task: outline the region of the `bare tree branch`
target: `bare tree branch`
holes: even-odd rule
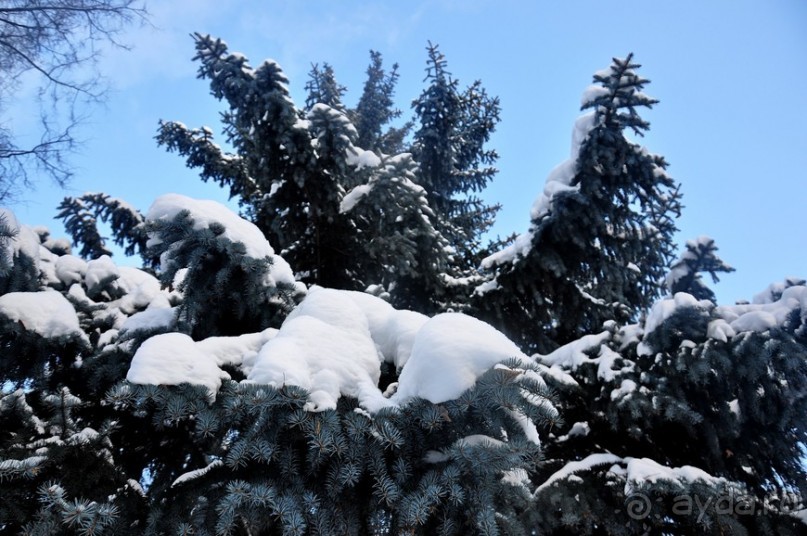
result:
[[[78,142],[72,134],[79,123],[76,112],[85,104],[103,99],[106,89],[96,66],[103,46],[125,47],[117,38],[129,24],[137,21],[146,22],[147,14],[141,0],[3,0],[0,4],[0,202],[10,201],[34,184],[34,178],[44,177],[64,186],[73,175],[67,158]],[[19,103],[22,79],[36,80],[36,102],[39,109],[40,123],[38,143],[25,140],[9,126],[8,110]]]

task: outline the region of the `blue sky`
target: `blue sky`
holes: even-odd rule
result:
[[[299,105],[304,101],[303,85],[312,62],[329,62],[349,92],[345,100],[352,105],[359,96],[370,49],[381,51],[387,64],[400,63],[399,106],[406,111],[423,86],[427,40],[440,44],[453,75],[466,85],[480,78],[490,94],[501,97],[502,118],[491,144],[500,154],[499,174],[484,196],[503,205],[495,231],[503,235],[526,230],[531,202],[541,192],[547,173],[568,156],[572,124],[579,113],[580,97],[595,71],[608,66],[612,57],[634,52],[643,75],[652,81],[645,91],[662,102],[644,115],[651,123],[651,131],[642,141],[650,151],[664,155],[671,165],[668,172],[681,183],[686,209],[678,222],[680,242],[704,234],[714,237],[724,259],[738,269],[714,287],[722,303],[747,298],[789,275],[807,276],[807,127],[807,31],[807,3],[800,0],[654,0],[570,0],[562,2],[501,0],[372,1],[174,0],[151,4],[154,27],[133,28],[125,38],[133,51],[110,51],[100,66],[114,87],[106,106],[93,109],[81,136],[86,141],[74,161],[78,171],[68,193],[44,183],[16,211],[24,223],[49,225],[55,235],[63,234],[59,223],[51,219],[62,196],[102,190],[146,210],[155,197],[168,191],[225,201],[226,194],[213,185],[204,185],[180,158],[157,147],[153,139],[159,119],[178,120],[192,127],[210,125],[217,134],[221,105],[209,96],[206,82],[196,79],[191,32],[210,33],[227,41],[233,51],[244,52],[254,66],[266,57],[278,60],[290,79],[292,94]]]

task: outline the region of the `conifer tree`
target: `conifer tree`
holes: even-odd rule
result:
[[[243,56],[229,53],[226,44],[208,36],[196,35],[197,59],[200,63],[200,76],[209,79],[213,96],[226,101],[230,109],[222,115],[228,142],[236,149],[236,154],[228,154],[212,141],[212,133],[207,129],[192,130],[179,123],[162,123],[158,139],[160,143],[186,157],[190,166],[200,167],[203,180],[212,179],[229,188],[231,195],[237,197],[245,213],[281,251],[306,282],[338,287],[350,286],[352,279],[344,241],[350,237],[349,225],[339,214],[339,202],[349,184],[341,184],[339,180],[346,180],[347,150],[357,135],[342,111],[324,104],[312,106],[308,119],[303,119],[289,96],[286,77],[276,63],[267,61],[254,70]],[[327,77],[333,82],[332,71],[326,69],[320,76],[324,81],[318,91],[325,91]],[[337,104],[339,91],[337,85],[331,96]]]
[[[681,209],[677,184],[665,173],[666,161],[625,137],[625,129],[639,136],[650,127],[637,111],[658,102],[641,92],[647,81],[636,74],[637,65],[630,54],[626,59],[615,59],[610,67],[594,76],[595,84],[584,93],[582,109],[593,110],[576,121],[571,158],[551,172],[543,192],[533,204],[530,229],[510,245],[485,259],[482,266],[492,273],[492,280],[477,288],[477,304],[485,318],[490,318],[526,347],[546,351],[598,330],[608,320],[627,321],[646,309],[661,292],[661,284],[673,254],[674,219]]]
[[[673,265],[665,280],[668,291],[673,294],[680,292],[686,292],[698,299],[704,299],[715,302],[714,293],[703,283],[701,273],[708,272],[714,283],[719,281],[717,272],[731,273],[735,270],[716,255],[717,248],[713,239],[703,236],[695,240],[687,241],[685,245],[686,250]]]
[[[285,532],[295,534],[355,534],[396,532],[462,534],[518,531],[518,515],[530,506],[526,477],[540,454],[536,433],[548,422],[559,422],[538,368],[492,328],[461,314],[442,318],[451,325],[471,327],[477,343],[445,343],[446,348],[465,345],[454,357],[435,352],[431,337],[456,337],[455,330],[435,327],[420,346],[410,328],[430,320],[365,294],[319,289],[326,302],[311,302],[280,328],[232,336],[209,336],[232,333],[232,317],[211,313],[247,285],[240,326],[247,330],[250,318],[265,316],[267,307],[283,312],[282,302],[263,301],[258,287],[274,280],[278,291],[292,272],[279,257],[259,254],[271,250],[255,227],[216,204],[170,195],[159,198],[145,216],[145,228],[163,280],[175,283],[162,291],[154,277],[137,269],[116,267],[107,256],[88,262],[71,255],[41,254],[34,264],[44,282],[51,263],[57,278],[34,290],[0,295],[0,334],[7,349],[0,405],[0,486],[4,499],[0,512],[0,531],[39,534],[247,534]],[[315,398],[363,348],[370,352],[369,366],[379,368],[381,356],[400,366],[392,385],[366,385],[360,389],[377,393],[373,398],[341,388],[332,407],[316,407]],[[275,360],[296,352],[281,384],[268,384],[251,371],[273,364]],[[435,359],[445,361],[449,391],[438,382],[428,392],[424,378]],[[298,386],[300,359],[315,359],[311,392]],[[319,339],[316,330],[294,334],[293,325],[329,327]],[[38,234],[25,232],[24,251],[40,245]],[[205,296],[219,296],[217,305],[198,306]],[[467,364],[458,359],[469,351],[477,357]],[[403,398],[394,393],[396,384],[411,393]],[[10,270],[27,268],[14,257]]]
[[[498,157],[495,151],[485,147],[499,120],[499,99],[489,97],[479,81],[462,90],[447,69],[446,59],[436,45],[428,45],[426,88],[414,102],[415,124],[413,155],[419,166],[418,183],[428,191],[429,204],[435,212],[438,230],[447,238],[455,253],[451,273],[453,277],[465,276],[477,267],[475,253],[480,249],[481,237],[490,226],[499,207],[487,205],[476,195],[485,188],[497,171],[494,164]]]
[[[794,515],[804,508],[805,469],[803,459],[806,429],[804,389],[807,384],[807,361],[805,357],[805,316],[800,302],[806,297],[807,286],[795,285],[786,288],[779,297],[752,304],[716,307],[714,303],[682,292],[655,303],[644,323],[617,328],[611,323],[603,333],[589,335],[537,358],[539,362],[570,374],[557,383],[560,407],[568,425],[561,427],[544,443],[547,461],[534,477],[537,484],[534,507],[526,513],[525,523],[545,527],[552,533],[606,534],[660,533],[683,534],[799,534],[804,528]]]
[[[370,64],[367,69],[367,78],[364,85],[362,94],[355,108],[349,111],[349,115],[358,132],[357,146],[386,155],[393,155],[406,152],[404,141],[414,124],[410,121],[399,127],[388,126],[391,122],[401,117],[402,111],[395,107],[394,98],[395,89],[399,77],[398,70],[398,64],[393,64],[392,68],[388,73],[383,67],[382,53],[370,50]]]
[[[309,72],[309,78],[305,86],[305,88],[308,93],[306,100],[306,111],[310,111],[316,104],[323,104],[342,112],[346,111],[345,107],[342,102],[342,98],[346,90],[346,88],[337,82],[335,76],[335,72],[330,64],[326,63],[320,68],[318,64],[314,64]]]

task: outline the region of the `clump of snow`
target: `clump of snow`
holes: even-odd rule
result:
[[[275,253],[273,249],[257,226],[242,218],[220,203],[210,200],[199,200],[177,194],[166,194],[156,199],[147,213],[146,221],[171,220],[184,210],[188,210],[193,221],[193,229],[204,229],[213,224],[220,224],[224,229],[222,235],[233,242],[238,242],[244,245],[247,256],[257,259],[269,258],[272,262],[269,285],[275,282],[295,285],[293,273],[287,262]],[[151,236],[146,244],[150,247],[158,244],[160,240],[157,236]],[[170,255],[160,260],[166,262]]]
[[[736,332],[746,332],[750,331],[763,332],[775,327],[780,324],[775,316],[767,311],[758,310],[756,311],[749,311],[730,323],[730,327]]]
[[[729,410],[739,418],[740,416],[740,410],[739,403],[738,399],[734,399],[729,402]]]
[[[372,151],[363,149],[353,146],[348,149],[346,162],[350,165],[355,166],[358,171],[364,168],[374,168],[381,165],[381,159]]]
[[[625,397],[637,390],[637,384],[633,381],[629,379],[623,379],[619,388],[612,390],[610,396],[611,400],[615,401]]]
[[[581,422],[576,422],[569,431],[568,434],[569,437],[581,436],[582,437],[588,436],[591,430],[590,426],[587,422],[583,421]]]
[[[574,371],[580,366],[587,363],[597,365],[598,377],[606,381],[611,381],[620,373],[632,370],[630,364],[620,369],[614,369],[616,360],[622,356],[610,349],[605,343],[611,340],[612,335],[608,330],[598,334],[586,335],[559,348],[547,355],[535,354],[535,359],[548,367],[561,367],[565,369]],[[596,357],[589,357],[596,353]]]
[[[55,272],[58,279],[68,288],[73,284],[83,281],[87,272],[88,266],[87,262],[80,258],[72,255],[64,255],[57,258],[55,264]]]
[[[778,301],[785,289],[796,286],[805,286],[807,283],[804,279],[798,277],[790,276],[783,281],[770,284],[764,291],[754,296],[752,300],[752,304],[769,304]]]
[[[39,292],[13,292],[0,296],[0,314],[11,321],[20,323],[26,330],[35,332],[47,339],[65,337],[77,337],[89,343],[88,339],[80,327],[78,318],[75,309],[65,297],[59,292],[47,290]]]
[[[640,342],[644,332],[640,324],[629,324],[619,329],[615,338],[619,345],[618,350],[622,351],[632,344]]]
[[[707,337],[725,342],[734,337],[736,334],[735,330],[723,318],[719,318],[709,322],[707,329]]]
[[[376,349],[371,339],[366,318],[348,298],[340,299],[334,295],[327,295],[327,299],[315,299],[326,296],[327,289],[309,295],[284,323],[275,337],[263,346],[258,354],[255,364],[247,379],[251,382],[275,386],[294,385],[304,388],[310,393],[306,409],[314,411],[334,408],[341,394],[357,398],[362,406],[373,412],[385,404],[377,385],[380,375],[380,363]],[[310,298],[315,298],[313,302],[306,303]],[[338,303],[341,307],[333,308]]]
[[[420,328],[415,337],[411,356],[400,374],[398,389],[393,398],[398,403],[417,397],[438,403],[456,398],[472,386],[482,374],[500,362],[515,358],[530,364],[529,358],[522,353],[518,347],[503,334],[488,324],[469,316],[459,313],[444,313],[431,318]]]
[[[276,336],[278,329],[268,328],[261,332],[229,337],[224,336],[207,338],[196,343],[197,348],[208,356],[212,357],[218,366],[237,366],[245,375],[249,376],[258,354],[264,344]]]
[[[125,294],[121,301],[121,308],[127,311],[132,311],[144,308],[170,308],[169,294],[161,288],[159,280],[145,271],[132,267],[122,266],[118,268],[119,278],[115,281]]]
[[[372,190],[373,184],[362,184],[355,187],[348,193],[344,196],[340,204],[340,213],[346,213],[352,210],[353,208],[360,199],[365,196]]]
[[[366,315],[371,336],[383,360],[394,365],[398,369],[402,368],[411,355],[416,334],[429,318],[423,314],[412,311],[395,309],[387,302],[382,299],[363,292],[343,291]]]
[[[205,467],[184,473],[174,480],[170,487],[173,487],[197,479],[203,476],[216,467],[224,466],[222,460],[218,459],[213,461]]]
[[[213,357],[199,349],[190,337],[181,333],[167,333],[148,338],[136,351],[131,363],[126,379],[134,384],[177,385],[185,383],[207,387],[212,400],[220,387],[222,379],[229,379],[229,375],[218,367]]]
[[[47,286],[58,285],[60,282],[56,272],[56,263],[59,257],[45,247],[41,245],[39,246],[38,259],[39,259],[37,264],[40,272],[40,279],[43,284]]]
[[[103,255],[95,259],[87,262],[87,267],[84,279],[87,291],[91,296],[102,290],[106,285],[120,277],[119,269],[108,255]]]
[[[624,492],[626,496],[632,494],[635,489],[643,484],[663,481],[680,485],[686,488],[693,482],[700,481],[714,487],[727,483],[724,479],[715,477],[700,469],[692,466],[670,467],[664,466],[648,458],[626,458],[627,466],[627,474]]]
[[[175,326],[176,320],[176,311],[172,308],[150,308],[134,314],[126,319],[122,324],[119,329],[121,333],[126,332],[133,333],[137,331],[141,331],[159,329],[171,329]]]
[[[794,310],[801,310],[802,318],[807,319],[807,286],[797,285],[780,288],[773,285],[764,294],[764,299],[758,295],[756,300],[758,303],[716,307],[715,313],[728,323],[733,331],[738,333],[750,331],[761,332],[783,325]]]
[[[644,331],[647,335],[651,333],[670,317],[677,313],[680,309],[687,308],[692,308],[704,310],[708,309],[712,304],[707,300],[698,300],[690,294],[683,292],[678,292],[673,297],[660,300],[654,304],[649,313],[644,325]]]
[[[72,251],[71,242],[66,238],[59,238],[57,239],[49,238],[41,244],[48,250],[55,251],[69,255]]]

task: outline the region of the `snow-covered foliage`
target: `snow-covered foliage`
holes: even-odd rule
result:
[[[160,259],[161,279],[164,285],[173,285],[181,269],[183,276],[176,286],[184,299],[179,308],[179,319],[184,328],[192,333],[208,335],[237,335],[252,330],[257,331],[278,323],[305,291],[305,287],[296,281],[288,263],[278,255],[257,227],[216,202],[192,199],[178,194],[167,194],[155,200],[146,217],[144,228],[148,236],[149,255]]]
[[[475,287],[473,307],[477,314],[493,323],[521,345],[543,353],[590,333],[599,331],[605,321],[625,322],[634,319],[661,294],[660,280],[664,276],[673,253],[674,220],[681,208],[676,182],[665,172],[666,161],[630,139],[626,130],[641,135],[650,125],[639,116],[641,108],[650,108],[657,102],[641,91],[648,82],[637,74],[638,65],[630,57],[623,59],[615,58],[609,68],[594,75],[594,87],[585,90],[582,107],[584,113],[574,125],[570,158],[553,169],[531,208],[529,230],[481,261],[481,268],[488,272],[488,279]]]
[[[273,487],[291,494],[298,469],[292,461],[304,456],[320,476],[308,482],[295,514],[332,532],[353,520],[394,527],[436,527],[447,520],[457,528],[482,521],[495,524],[496,512],[513,512],[515,497],[528,498],[523,482],[514,488],[514,475],[528,475],[547,423],[560,421],[538,366],[497,330],[482,322],[458,313],[428,316],[397,308],[368,293],[312,287],[298,305],[290,302],[280,326],[247,332],[219,336],[229,318],[215,315],[211,305],[188,323],[182,322],[189,299],[214,291],[203,274],[222,286],[222,297],[244,289],[239,280],[193,266],[224,250],[228,262],[241,266],[262,259],[248,274],[260,284],[243,300],[252,313],[273,303],[253,300],[261,289],[288,287],[300,295],[303,288],[256,228],[220,205],[169,194],[156,201],[143,220],[151,256],[160,259],[159,279],[141,270],[117,266],[107,254],[88,261],[46,250],[36,233],[28,235],[27,252],[39,254],[29,266],[11,254],[9,273],[32,266],[39,271],[38,289],[1,294],[2,336],[8,345],[0,418],[8,425],[1,438],[0,471],[4,493],[3,526],[16,526],[10,508],[23,520],[32,519],[39,505],[50,513],[88,511],[87,518],[115,533],[137,533],[136,512],[148,511],[160,530],[185,526],[205,527],[205,516],[214,514],[222,527],[247,514],[238,503],[241,492],[257,498]],[[219,491],[207,495],[211,510],[199,519],[190,512],[199,508],[197,488],[214,482]],[[425,474],[416,469],[429,451],[442,453]],[[86,486],[67,487],[74,470],[88,473]],[[262,528],[280,513],[268,503],[265,520],[248,522]],[[373,486],[375,501],[361,500],[364,485]],[[62,408],[50,416],[35,400]],[[6,494],[4,482],[17,484],[31,482]],[[467,506],[478,512],[476,521],[467,519]],[[182,498],[164,506],[165,493]],[[202,324],[210,337],[194,337]],[[67,490],[78,501],[66,507]],[[469,441],[470,436],[488,437],[490,442]],[[178,466],[169,461],[178,455],[185,460]],[[57,277],[45,277],[52,267]],[[480,455],[486,464],[472,463]],[[345,496],[332,506],[336,494]]]
[[[82,257],[74,256],[70,242],[21,223],[6,209],[0,217],[0,534],[489,534],[802,534],[807,488],[807,286],[802,278],[775,283],[748,303],[719,306],[698,274],[729,271],[708,237],[692,241],[676,263],[671,263],[671,216],[681,205],[664,161],[623,136],[648,129],[636,108],[651,105],[630,56],[597,74],[582,98],[587,114],[576,124],[571,158],[553,171],[533,208],[528,232],[487,255],[485,274],[468,267],[483,260],[476,235],[495,210],[468,197],[469,204],[452,203],[491,178],[494,155],[484,149],[499,109],[477,84],[460,93],[436,47],[429,46],[429,87],[415,104],[419,122],[413,154],[403,152],[403,130],[387,129],[396,70],[385,74],[376,55],[359,109],[349,109],[330,66],[313,68],[305,110],[295,108],[279,65],[270,60],[255,68],[220,41],[197,34],[197,59],[215,97],[228,101],[224,130],[235,153],[228,154],[212,141],[212,131],[163,122],[159,140],[239,197],[242,216],[219,204],[172,194],[161,196],[145,214],[105,194],[86,194],[59,207]],[[115,237],[143,255],[144,269],[120,266],[108,254],[94,224],[98,219],[111,223]],[[467,290],[476,287],[476,302],[468,304]],[[658,298],[665,272],[668,295]],[[464,312],[438,312],[455,305]]]
[[[672,266],[665,280],[666,287],[670,293],[686,292],[693,295],[699,299],[706,299],[714,301],[715,297],[709,288],[703,283],[700,273],[707,272],[711,275],[712,281],[716,283],[719,279],[716,272],[731,272],[735,270],[716,255],[717,248],[712,238],[702,235],[695,240],[686,241],[686,250]]]
[[[0,318],[7,322],[18,323],[23,330],[33,332],[46,339],[71,338],[86,340],[86,336],[80,328],[78,317],[74,308],[63,295],[55,291],[47,292],[12,292],[0,296]]]

